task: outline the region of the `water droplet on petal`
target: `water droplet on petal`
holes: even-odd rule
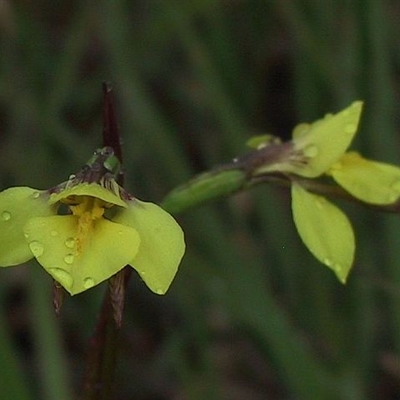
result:
[[[92,287],[95,285],[95,282],[93,278],[88,277],[86,278],[85,278],[83,282],[83,286],[87,289],[91,288]]]
[[[143,276],[147,275],[146,274],[146,272],[144,271],[140,271],[140,274]]]
[[[25,232],[24,231],[24,236],[27,240],[29,238],[29,234]]]
[[[73,284],[73,279],[71,275],[66,271],[60,268],[50,268],[49,271],[56,281],[57,281],[63,286],[66,288],[71,288]]]
[[[58,236],[58,231],[54,230],[52,231],[51,232],[51,236],[54,237]]]
[[[2,212],[1,216],[2,220],[7,221],[9,221],[11,218],[11,213],[7,211],[3,211],[5,212]]]
[[[390,188],[397,192],[400,193],[400,181],[394,181],[396,182],[392,183],[390,187],[392,187]]]
[[[341,264],[339,263],[335,263],[333,267],[333,268],[335,271],[340,273],[341,271],[342,273],[343,268]]]
[[[162,295],[166,292],[165,291],[161,289],[157,289],[156,292],[157,294]]]
[[[400,181],[397,180],[390,185],[391,192],[389,194],[387,198],[388,203],[393,203],[399,199],[400,195]]]
[[[297,125],[296,125],[293,131],[292,135],[295,140],[297,140],[303,138],[310,130],[310,124],[305,123],[301,123]]]
[[[332,266],[333,263],[331,259],[329,258],[325,258],[323,261],[325,265],[329,266],[328,267]]]
[[[397,191],[395,191],[391,193],[387,196],[387,201],[389,204],[392,203],[396,202],[398,199],[400,195]]]
[[[69,238],[67,238],[65,242],[65,246],[72,249],[73,247],[74,249],[75,243],[75,239],[71,237]]]
[[[303,150],[303,154],[307,157],[312,158],[316,157],[318,155],[319,151],[318,147],[314,145],[310,145]]]
[[[73,264],[74,260],[75,260],[75,258],[74,254],[70,253],[71,254],[67,254],[64,258],[64,262],[67,264]]]
[[[36,199],[39,198],[40,194],[40,193],[41,192],[37,191],[33,193],[32,196],[35,200]]]
[[[40,242],[36,241],[33,241],[29,243],[29,245],[30,249],[35,257],[39,257],[43,254],[44,250],[44,248],[42,244]]]
[[[354,124],[347,124],[344,129],[346,133],[352,134],[356,132],[357,128],[358,127]]]

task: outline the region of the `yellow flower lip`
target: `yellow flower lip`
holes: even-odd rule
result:
[[[60,192],[51,194],[49,201],[49,204],[54,204],[58,202],[61,202],[71,196],[88,196],[96,198],[101,200],[107,203],[119,206],[124,208],[128,207],[127,203],[118,195],[114,193],[110,190],[97,183],[92,183],[82,182],[65,189],[61,190]],[[119,191],[119,187],[116,182],[113,182],[112,187],[115,191]]]

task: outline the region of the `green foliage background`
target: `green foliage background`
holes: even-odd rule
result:
[[[161,202],[167,192],[190,177],[245,152],[244,142],[254,134],[269,132],[288,138],[296,121],[309,121],[339,110],[358,98],[366,101],[361,128],[354,146],[369,158],[400,164],[400,148],[398,126],[399,4],[388,0],[151,0],[50,1],[0,0],[0,187],[23,185],[48,189],[76,172],[101,142],[101,81],[113,82],[123,138],[127,188],[139,198]],[[400,225],[397,215],[379,215],[370,210],[343,204],[356,229],[358,246],[355,267],[345,288],[303,248],[292,224],[288,191],[264,186],[177,216],[186,232],[188,252],[167,297],[154,296],[135,275],[129,286],[116,378],[116,399],[188,399],[192,400],[281,399],[396,399],[400,390]],[[52,309],[51,280],[34,261],[27,266],[0,270],[0,392],[5,399],[71,400],[79,396],[86,351],[105,285],[67,300],[58,320]]]

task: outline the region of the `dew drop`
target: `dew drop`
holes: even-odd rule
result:
[[[40,242],[36,241],[33,241],[29,243],[29,245],[30,249],[35,257],[39,257],[43,254],[44,250],[44,248],[42,244]]]
[[[314,145],[311,145],[307,147],[303,150],[303,152],[306,157],[313,158],[317,156],[319,152],[319,151],[318,147]]]
[[[71,249],[74,248],[75,244],[75,239],[71,237],[66,239],[65,244],[66,247]]]
[[[392,189],[396,192],[400,193],[400,181],[396,181],[390,185],[391,189]]]
[[[310,129],[310,125],[306,123],[301,123],[296,126],[295,127],[292,134],[293,138],[299,139],[303,137],[308,133]]]
[[[3,211],[5,212],[2,212],[1,216],[2,220],[7,221],[9,221],[11,218],[11,213],[7,211]]]
[[[343,268],[341,264],[339,263],[335,263],[333,266],[333,268],[335,271],[340,273],[341,271],[342,273]]]
[[[157,294],[162,295],[165,293],[164,290],[160,289],[157,289],[156,292]]]
[[[49,271],[56,281],[57,281],[66,288],[71,288],[73,284],[73,279],[71,275],[66,271],[60,268],[50,268]]]
[[[347,124],[344,129],[346,133],[352,134],[356,132],[357,128],[358,127],[354,124]]]
[[[51,236],[54,237],[58,236],[58,231],[54,230],[51,231]]]
[[[69,254],[68,254],[64,257],[64,261],[65,263],[70,265],[71,263],[72,265],[75,259],[75,256],[71,253]]]
[[[86,278],[85,278],[83,282],[83,286],[87,289],[91,288],[92,287],[95,285],[95,282],[93,278],[88,277]]]
[[[40,196],[40,192],[37,191],[33,193],[32,196],[34,199],[38,199]]]
[[[29,238],[29,234],[25,232],[24,231],[24,236],[27,240]]]
[[[71,180],[75,179],[76,175],[72,174],[71,174],[68,179]]]
[[[333,263],[331,259],[329,258],[325,258],[323,261],[325,265],[327,265],[329,267],[333,265]]]
[[[393,203],[397,201],[399,199],[400,195],[400,181],[398,180],[397,180],[391,184],[390,187],[391,191],[388,196],[387,199],[388,203]]]
[[[391,192],[387,197],[387,200],[388,204],[393,203],[397,201],[400,195],[400,193],[396,191]]]
[[[140,275],[145,276],[146,274],[146,272],[144,271],[140,271]]]

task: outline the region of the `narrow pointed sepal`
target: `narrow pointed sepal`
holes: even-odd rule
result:
[[[59,316],[61,312],[61,309],[63,305],[65,298],[66,291],[65,290],[57,281],[53,280],[53,304],[54,310],[57,316]]]
[[[121,328],[122,323],[123,313],[125,302],[126,280],[126,272],[132,273],[132,270],[129,268],[124,268],[108,280],[111,304],[113,311],[113,316],[117,329]]]

